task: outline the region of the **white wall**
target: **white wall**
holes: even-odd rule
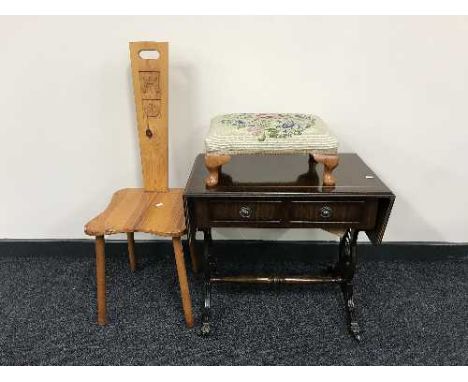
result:
[[[0,238],[83,238],[83,223],[105,207],[112,192],[118,188],[141,185],[129,64],[128,41],[151,40],[170,41],[170,184],[184,187],[194,156],[203,150],[203,140],[210,118],[218,113],[263,111],[316,113],[328,122],[341,141],[341,151],[357,152],[379,175],[396,194],[397,199],[386,236],[390,241],[468,241],[468,177],[466,169],[468,142],[468,17],[331,17],[0,17]],[[312,237],[306,231],[252,232],[234,230],[220,233],[223,237],[294,238]]]

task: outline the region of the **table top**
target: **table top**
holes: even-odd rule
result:
[[[356,153],[339,153],[340,163],[333,173],[336,179],[336,185],[332,187],[322,186],[323,164],[309,163],[309,155],[233,155],[229,163],[223,166],[218,185],[210,189],[205,188],[205,179],[208,173],[204,164],[204,154],[199,154],[196,158],[193,168],[185,189],[185,196],[209,197],[224,196],[234,196],[246,193],[259,195],[278,194],[306,194],[314,193],[330,196],[342,196],[360,194],[379,196],[393,196],[392,192],[364,162]]]

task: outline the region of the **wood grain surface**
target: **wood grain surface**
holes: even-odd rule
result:
[[[179,237],[185,233],[185,227],[183,205],[182,201],[183,189],[171,189],[167,192],[148,192],[141,188],[121,189],[114,194],[108,207],[99,215],[90,221],[85,227],[85,233],[89,235],[98,236],[120,233],[135,232],[144,232],[162,236]]]
[[[168,42],[130,42],[130,54],[134,94],[136,109],[138,131],[142,172],[145,190],[163,192],[168,191]],[[142,59],[139,53],[143,51],[156,51],[160,56],[156,59]]]

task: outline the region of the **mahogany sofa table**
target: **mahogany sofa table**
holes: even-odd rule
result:
[[[355,311],[353,296],[353,280],[356,264],[356,244],[359,231],[364,231],[374,245],[381,243],[395,197],[391,191],[356,154],[340,154],[340,163],[335,172],[336,186],[322,186],[322,165],[315,162],[306,155],[237,155],[221,169],[218,186],[206,189],[205,180],[207,172],[204,162],[204,157],[201,153],[196,159],[184,193],[185,212],[190,245],[194,248],[196,231],[202,231],[204,238],[203,274],[204,278],[204,307],[202,317],[201,333],[206,336],[210,331],[211,287],[213,283],[297,283],[301,284],[324,283],[335,283],[341,286],[344,297],[350,333],[359,341],[361,334]],[[211,231],[213,227],[288,228],[321,228],[340,235],[337,264],[319,275],[263,275],[249,276],[219,275],[215,268],[214,255],[211,250]]]

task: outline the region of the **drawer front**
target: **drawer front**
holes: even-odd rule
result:
[[[215,227],[273,227],[281,228],[322,227],[353,227],[363,229],[371,229],[375,224],[377,209],[377,200],[370,199],[366,200],[318,200],[314,201],[285,199],[279,200],[219,199],[196,202],[192,218],[198,228]]]
[[[360,200],[354,201],[291,201],[289,211],[289,221],[292,223],[299,223],[303,222],[314,223],[330,223],[337,224],[341,223],[356,224],[363,224],[367,225],[372,218],[372,202]]]
[[[283,213],[281,208],[282,202],[280,201],[250,201],[232,201],[212,202],[208,203],[208,213],[211,221],[220,222],[227,221],[225,222],[241,221],[245,222],[254,221],[258,222],[264,221],[279,222],[282,218]]]

